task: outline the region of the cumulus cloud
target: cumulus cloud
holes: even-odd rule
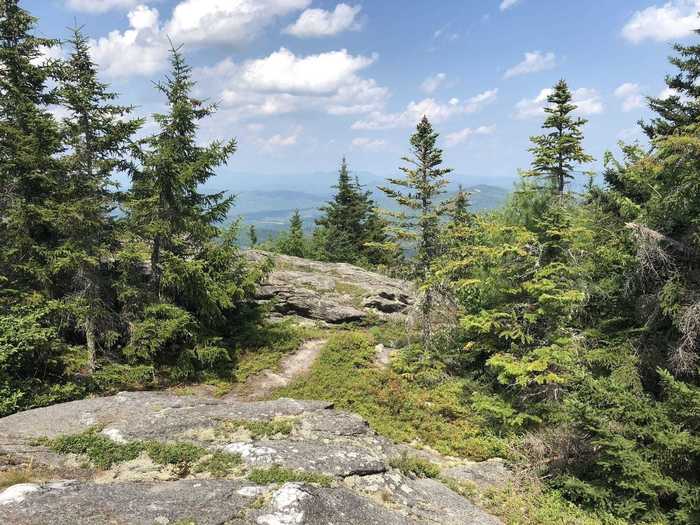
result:
[[[635,44],[647,39],[655,40],[660,42],[679,39],[691,35],[694,30],[700,27],[700,21],[697,14],[700,9],[700,0],[672,0],[659,7],[655,5],[634,13],[630,20],[626,23],[622,30],[622,36]]]
[[[577,106],[576,113],[583,115],[599,114],[603,112],[604,108],[601,98],[597,90],[589,88],[580,88],[572,91],[572,103]],[[516,104],[516,110],[515,117],[521,119],[537,117],[544,115],[544,109],[547,103],[547,98],[554,91],[550,88],[546,88],[541,90],[537,97],[530,99],[523,99]]]
[[[440,73],[428,77],[421,83],[420,89],[426,93],[431,94],[438,90],[445,82],[448,76],[444,73]]]
[[[138,2],[138,0],[67,0],[67,6],[72,9],[83,12],[96,13],[103,13],[115,9],[127,9],[135,6]]]
[[[556,55],[552,52],[542,53],[538,51],[534,51],[532,52],[526,52],[522,61],[506,71],[504,78],[508,79],[516,76],[529,74],[547,70],[554,68],[556,65]]]
[[[641,89],[639,85],[635,83],[624,83],[614,90],[614,94],[616,97],[622,100],[622,107],[623,111],[628,112],[644,106],[644,97],[641,93]]]
[[[228,58],[213,67],[196,69],[196,76],[209,91],[214,91],[224,107],[230,109],[239,119],[253,116],[276,115],[311,110],[336,115],[356,115],[380,110],[389,96],[389,90],[377,84],[374,79],[361,77],[360,72],[374,62],[375,57],[354,56],[343,50],[304,56],[297,56],[284,47],[266,57],[237,64]]]
[[[512,7],[513,7],[521,1],[519,0],[502,0],[500,7],[499,7],[501,11],[504,11]]]
[[[250,40],[279,17],[304,9],[309,6],[312,0],[183,0],[174,9],[171,20],[166,24],[166,31],[174,40],[183,43],[239,45]]]
[[[360,30],[360,24],[356,19],[361,10],[361,6],[352,6],[342,3],[336,6],[334,11],[328,11],[321,9],[307,9],[301,14],[294,24],[287,27],[284,32],[291,35],[303,38],[332,36],[348,30]]]
[[[284,47],[265,58],[247,62],[242,70],[241,79],[250,88],[261,91],[309,94],[322,94],[336,91],[351,77],[374,62],[377,57],[354,56],[350,54],[346,50],[334,51],[303,57],[298,57]]]
[[[385,140],[379,139],[372,139],[364,137],[359,137],[352,140],[352,147],[356,149],[364,150],[369,151],[379,151],[385,149],[387,144]]]
[[[495,129],[495,126],[491,126],[481,126],[477,128],[470,128],[468,127],[458,131],[446,135],[445,140],[447,146],[450,148],[465,142],[475,135],[488,135],[493,133]]]
[[[159,22],[159,12],[155,9],[140,5],[128,13],[130,29],[123,31],[112,31],[106,36],[90,42],[92,54],[96,62],[102,66],[102,71],[107,75],[113,77],[124,77],[136,75],[150,75],[163,69],[167,62],[169,45],[161,29]]]
[[[443,122],[456,115],[476,112],[495,100],[497,96],[497,89],[493,89],[484,92],[464,101],[454,98],[450,99],[447,103],[441,103],[432,98],[427,98],[417,102],[411,101],[403,112],[395,113],[386,113],[379,111],[371,112],[366,119],[359,120],[352,124],[352,129],[359,130],[375,130],[414,126],[423,116],[427,116],[432,122],[437,123]]]

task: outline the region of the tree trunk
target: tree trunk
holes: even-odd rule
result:
[[[87,365],[89,374],[92,375],[96,368],[97,353],[96,334],[96,329],[94,321],[92,317],[88,317],[85,323],[85,329],[86,343],[88,354],[88,361]]]

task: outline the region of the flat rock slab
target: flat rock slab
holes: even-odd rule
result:
[[[376,434],[360,416],[332,409],[330,403],[284,399],[256,402],[221,400],[193,396],[181,397],[163,392],[134,392],[103,398],[78,401],[29,411],[0,419],[0,471],[30,467],[42,473],[43,483],[20,483],[0,492],[0,524],[27,525],[183,525],[187,523],[233,525],[395,525],[432,524],[455,525],[497,525],[501,523],[437,480],[414,479],[389,466],[393,457],[400,453],[421,454],[404,445],[398,446]],[[103,434],[118,443],[150,439],[171,442],[190,442],[214,450],[240,454],[245,465],[238,471],[228,473],[232,479],[212,479],[212,474],[178,474],[156,465],[147,455],[112,467],[106,472],[91,468],[81,456],[59,455],[35,443],[37,438],[81,433],[99,424]],[[274,466],[329,476],[331,486],[293,483],[258,486],[245,478],[252,469]],[[282,417],[294,423],[288,435],[281,434],[255,439],[245,425],[222,425],[226,420],[269,421]],[[448,473],[460,479],[481,476],[497,467],[497,462],[463,465],[461,470]],[[455,467],[436,458],[436,465]]]
[[[81,400],[28,411],[0,419],[0,440],[24,438],[28,440],[44,437],[52,438],[61,435],[77,434],[97,425],[104,426],[106,431],[113,431],[125,439],[165,439],[194,428],[212,428],[224,420],[269,420],[275,417],[299,415],[306,412],[331,408],[331,403],[316,401],[301,401],[282,399],[272,401],[246,402],[231,400],[222,401],[205,397],[179,396],[162,392],[125,392],[109,397]]]

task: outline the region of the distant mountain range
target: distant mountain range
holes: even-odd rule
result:
[[[264,240],[286,229],[291,216],[296,209],[300,210],[307,233],[315,228],[315,220],[320,214],[319,210],[333,195],[333,187],[337,179],[337,173],[316,173],[300,175],[237,175],[233,177],[229,188],[206,187],[206,191],[218,191],[225,190],[236,195],[236,203],[229,217],[231,221],[240,218],[244,225],[255,225],[260,240]],[[493,209],[504,203],[509,193],[505,187],[483,184],[469,184],[469,177],[454,176],[445,198],[450,198],[457,190],[458,185],[462,184],[465,190],[472,193],[472,210],[479,211]],[[379,208],[396,209],[395,203],[378,190],[376,186],[385,184],[385,178],[368,172],[352,172],[361,184],[371,190]],[[247,243],[247,234],[244,230],[241,235],[242,244]]]

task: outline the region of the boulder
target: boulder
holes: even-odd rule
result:
[[[264,304],[269,304],[274,314],[280,316],[292,316],[332,324],[362,322],[372,315],[387,319],[405,317],[415,301],[415,290],[411,283],[372,272],[344,263],[329,263],[252,250],[245,252],[250,261],[259,262],[269,256],[274,262],[274,269],[257,291],[257,300]]]

